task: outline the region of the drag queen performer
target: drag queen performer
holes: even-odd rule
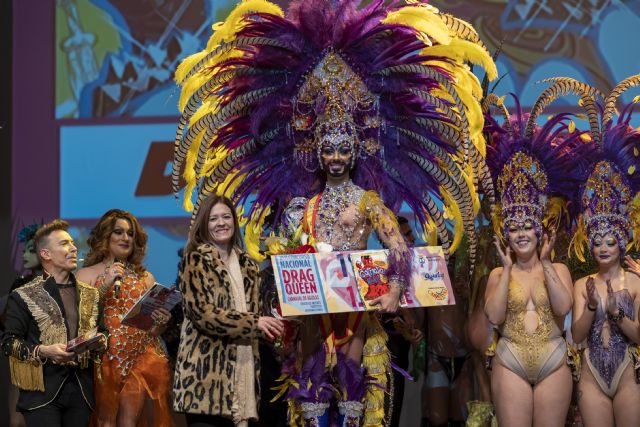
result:
[[[598,268],[596,273],[580,279],[575,283],[572,333],[576,344],[587,340],[578,387],[579,407],[585,427],[600,426],[640,426],[640,386],[638,382],[638,360],[637,345],[640,341],[640,326],[638,320],[638,312],[640,305],[640,264],[627,256],[626,258],[631,274],[620,265],[628,248],[637,248],[640,243],[638,228],[640,217],[638,191],[640,187],[638,148],[640,133],[629,125],[634,104],[627,107],[616,123],[613,119],[617,98],[628,87],[640,84],[640,74],[621,81],[605,102],[601,121],[596,114],[597,110],[587,111],[591,119],[593,139],[598,143],[599,150],[594,154],[589,176],[582,188],[581,197],[582,212],[573,241],[573,249],[580,260],[585,261],[583,251],[588,247]],[[595,97],[591,96],[591,104],[595,105]]]
[[[575,193],[583,169],[576,159],[590,147],[582,143],[581,133],[568,131],[568,118],[566,114],[558,114],[540,128],[534,122],[550,99],[545,91],[534,104],[531,115],[522,112],[516,98],[516,115],[512,118],[500,99],[496,101],[506,117],[503,127],[494,122],[486,128],[491,132],[487,153],[487,162],[496,178],[496,185],[500,204],[494,208],[495,243],[502,265],[491,272],[487,283],[485,312],[492,323],[497,326],[500,334],[492,366],[491,387],[499,425],[504,427],[517,426],[563,426],[570,403],[572,386],[571,373],[566,361],[567,348],[562,333],[564,317],[572,307],[572,285],[570,273],[565,265],[552,262],[551,255],[554,246],[556,229],[561,222],[556,216],[567,208],[561,205]],[[501,246],[502,235],[506,241],[506,247]]]
[[[257,250],[264,229],[278,226],[286,206],[295,197],[307,197],[301,225],[315,248],[342,250],[364,249],[372,229],[390,250],[390,292],[377,301],[383,311],[395,311],[410,273],[410,254],[394,216],[404,201],[412,210],[424,229],[435,229],[446,252],[455,249],[465,231],[472,243],[469,251],[475,256],[474,217],[478,204],[474,181],[489,185],[490,177],[480,153],[484,149],[482,113],[478,101],[482,89],[464,61],[470,60],[483,66],[493,80],[497,69],[471,25],[419,2],[386,6],[379,0],[365,6],[359,1],[292,1],[286,14],[275,4],[262,0],[241,1],[225,22],[217,25],[206,49],[186,59],[176,72],[176,81],[183,86],[180,103],[182,114],[176,137],[173,190],[178,191],[179,170],[185,164],[185,207],[197,213],[200,203],[212,192],[227,194],[240,207],[252,193],[256,200],[244,214],[247,249],[257,260],[265,257]],[[385,421],[384,400],[389,364],[385,335],[375,317],[354,314],[330,317],[304,319],[314,327],[305,331],[300,356],[289,380],[290,424],[325,425],[332,419],[343,425],[382,425]],[[443,204],[455,221],[454,240],[450,242],[441,207]],[[196,186],[200,189],[195,207],[191,204],[191,193]],[[307,333],[322,329],[320,338]]]
[[[109,346],[103,357],[101,366],[97,366],[95,383],[96,407],[93,416],[93,424],[100,426],[141,426],[145,425],[168,426],[173,425],[168,402],[170,377],[168,360],[158,337],[163,332],[171,314],[162,308],[152,312],[155,326],[148,332],[120,324],[120,319],[155,281],[154,276],[141,265],[146,251],[147,236],[137,220],[131,213],[117,209],[111,209],[104,214],[92,230],[88,242],[90,249],[84,263],[85,267],[78,271],[77,278],[97,287],[101,296],[101,306],[106,326],[109,332]],[[153,403],[152,410],[145,410],[147,399]]]

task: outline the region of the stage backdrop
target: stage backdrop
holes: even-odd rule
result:
[[[12,167],[14,230],[27,223],[61,217],[71,221],[76,239],[84,245],[90,228],[105,210],[114,207],[129,210],[140,218],[149,234],[148,266],[161,283],[172,283],[176,277],[177,251],[184,244],[189,220],[171,194],[169,180],[178,96],[172,77],[177,64],[186,56],[201,49],[211,34],[211,25],[223,19],[236,2],[227,0],[64,0],[51,1],[23,0],[14,2],[14,122]],[[540,92],[535,83],[547,77],[560,75],[578,78],[606,92],[619,80],[640,70],[640,1],[581,0],[561,1],[541,0],[478,0],[474,1],[434,0],[429,3],[471,22],[492,53],[502,46],[497,60],[501,79],[495,90],[498,94],[516,93],[527,107]],[[15,245],[17,270],[22,247]],[[636,92],[624,96],[628,102]],[[553,105],[567,105],[562,99]]]

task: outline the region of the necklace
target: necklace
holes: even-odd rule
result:
[[[342,225],[340,231],[342,235],[341,241],[337,243],[333,241],[334,233],[339,217],[347,208],[351,204],[357,205],[365,191],[357,186],[350,179],[335,186],[326,186],[320,198],[318,213],[319,232],[318,234],[319,240],[331,244],[340,250],[349,250],[352,238],[356,225],[357,221],[355,221],[349,226]]]

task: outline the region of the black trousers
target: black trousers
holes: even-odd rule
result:
[[[392,361],[399,367],[406,371],[409,365],[409,355],[411,344],[399,334],[389,334],[389,339],[387,345],[392,357]],[[404,395],[405,377],[400,373],[392,369],[393,381],[393,409],[389,427],[399,427]]]
[[[27,427],[39,427],[43,426],[52,427],[79,427],[88,426],[92,411],[84,399],[81,389],[74,377],[70,376],[64,383],[55,399],[50,403],[40,408],[22,412],[26,423]]]

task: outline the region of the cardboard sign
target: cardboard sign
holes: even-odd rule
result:
[[[377,308],[369,304],[372,300],[390,291],[386,273],[388,269],[387,251],[383,250],[362,251],[300,254],[272,256],[272,261],[280,304],[283,316],[306,315],[373,310]],[[413,247],[413,259],[410,282],[401,298],[400,303],[402,307],[423,307],[455,304],[450,281],[441,247]]]

